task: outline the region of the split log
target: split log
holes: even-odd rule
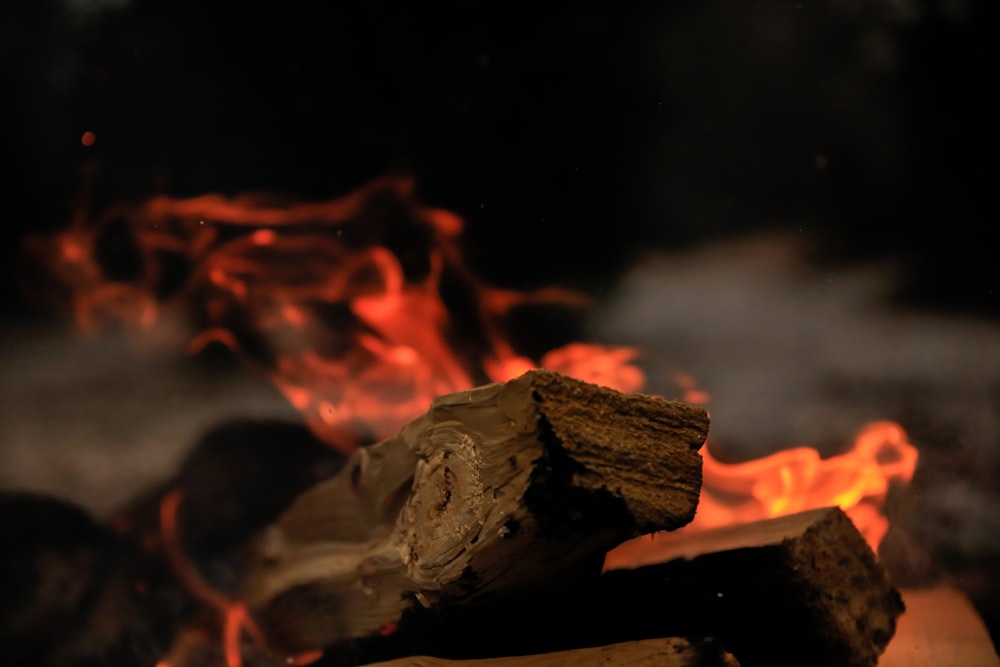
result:
[[[546,371],[530,371],[520,378],[438,398],[426,414],[407,425],[398,436],[357,451],[338,475],[303,493],[255,547],[257,556],[243,595],[274,646],[293,652],[332,646],[340,642],[381,635],[410,622],[413,616],[434,616],[439,610],[471,608],[528,591],[533,595],[554,595],[599,576],[605,552],[628,537],[652,530],[672,530],[692,520],[700,489],[701,461],[698,450],[707,436],[708,414],[701,408],[640,394],[627,395]]]
[[[902,599],[861,534],[840,508],[832,507],[759,522],[694,533],[664,536],[646,556],[663,564],[608,572],[602,580],[601,605],[627,605],[641,595],[669,601],[673,609],[658,617],[637,615],[630,621],[646,626],[646,632],[669,630],[671,634],[694,635],[708,632],[720,638],[744,667],[807,665],[838,667],[873,667],[895,632],[896,620],[904,610]]]
[[[458,661],[422,656],[402,658],[385,662],[372,663],[367,667],[562,667],[566,665],[577,667],[739,667],[739,663],[714,640],[691,640],[675,638],[662,638],[616,644],[608,646],[562,651],[539,655],[507,657]]]

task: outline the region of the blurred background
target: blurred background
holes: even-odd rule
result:
[[[925,303],[996,314],[995,277],[985,235],[997,131],[987,67],[994,54],[992,3],[967,0],[819,0],[815,2],[642,1],[625,10],[607,2],[546,3],[544,7],[469,1],[416,6],[383,2],[345,3],[301,2],[254,12],[243,3],[141,0],[10,0],[1,10],[7,163],[4,252],[9,253],[24,230],[62,226],[83,194],[93,207],[163,192],[177,196],[266,189],[314,199],[340,194],[396,166],[418,175],[424,200],[453,210],[469,220],[470,244],[485,272],[518,260],[529,277],[548,273],[601,284],[648,246],[678,247],[758,228],[793,228],[822,240],[823,253],[840,260],[891,255],[906,268],[905,295]],[[87,131],[95,133],[92,147],[80,144]],[[556,247],[561,261],[549,269]]]
[[[0,61],[4,98],[0,111],[5,149],[0,257],[4,321],[0,336],[0,486],[56,492],[103,516],[151,483],[169,476],[191,441],[221,419],[246,415],[296,418],[279,394],[259,378],[178,358],[139,358],[116,337],[86,341],[73,337],[69,320],[25,299],[14,266],[24,237],[65,227],[77,210],[95,215],[116,202],[140,202],[152,195],[266,192],[310,202],[339,197],[391,169],[416,176],[419,200],[461,215],[468,262],[487,281],[514,288],[558,284],[586,291],[597,301],[579,328],[590,337],[645,349],[651,390],[668,393],[674,372],[689,372],[712,395],[713,435],[721,458],[742,459],[805,443],[834,454],[866,420],[893,418],[907,429],[924,457],[912,487],[889,497],[893,524],[884,555],[902,583],[951,580],[969,593],[997,637],[1000,586],[991,565],[1000,554],[1000,335],[995,252],[987,223],[995,220],[996,106],[989,63],[996,60],[995,2],[963,0],[877,0],[512,3],[289,2],[251,10],[247,3],[182,0],[9,0],[0,5]]]

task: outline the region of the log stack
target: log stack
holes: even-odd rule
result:
[[[306,491],[257,539],[242,594],[276,656],[322,650],[326,664],[447,665],[487,666],[568,664],[635,665],[816,665],[873,667],[891,638],[904,605],[883,568],[848,518],[837,507],[657,542],[659,553],[605,573],[605,553],[625,540],[644,533],[674,530],[693,519],[701,483],[700,449],[710,422],[703,408],[638,394],[623,394],[546,371],[532,371],[517,379],[442,397],[395,437],[357,451],[338,474]]]

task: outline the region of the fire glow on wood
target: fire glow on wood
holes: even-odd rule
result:
[[[223,344],[272,381],[321,439],[346,453],[361,445],[388,437],[427,408],[433,398],[483,383],[508,381],[537,366],[624,392],[638,392],[645,382],[638,349],[575,342],[532,359],[517,351],[506,333],[505,321],[519,305],[587,306],[587,297],[565,289],[514,291],[487,286],[467,265],[458,240],[464,223],[453,213],[416,204],[412,179],[387,176],[343,198],[325,203],[282,205],[248,197],[231,199],[210,195],[188,199],[154,198],[136,207],[120,206],[92,220],[81,214],[69,228],[53,236],[31,239],[26,249],[31,261],[44,265],[45,279],[30,282],[39,296],[71,309],[78,328],[92,334],[111,324],[136,333],[137,343],[182,346],[194,353],[212,344]],[[719,462],[703,447],[704,481],[695,521],[681,530],[697,530],[837,505],[845,510],[875,550],[889,526],[880,509],[891,481],[909,482],[917,464],[917,453],[898,424],[881,422],[867,425],[844,454],[823,460],[813,448],[799,447],[736,465]],[[166,496],[161,513],[162,545],[174,571],[193,596],[221,614],[228,667],[239,667],[242,633],[264,644],[243,603],[223,597],[204,582],[181,550],[176,519],[181,491]],[[109,266],[103,247],[125,247],[134,260],[128,276]],[[679,378],[686,402],[706,404],[709,396],[688,378]],[[609,568],[637,558],[629,543],[608,555]],[[320,655],[289,657],[289,664],[305,664]]]

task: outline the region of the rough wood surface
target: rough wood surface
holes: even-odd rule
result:
[[[674,529],[692,520],[700,489],[701,462],[698,450],[707,435],[708,415],[702,408],[637,394],[626,395],[546,371],[532,371],[517,379],[439,398],[426,414],[407,425],[398,436],[356,452],[339,474],[304,493],[260,541],[244,595],[272,642],[291,651],[311,650],[349,640],[386,634],[411,616],[446,608],[472,607],[526,591],[543,596],[598,576],[605,551],[639,532]]]
[[[537,655],[465,660],[459,661],[422,656],[402,658],[384,662],[372,663],[368,667],[561,667],[565,666],[582,667],[739,667],[739,663],[722,649],[717,641],[710,640],[696,641],[674,638],[663,638],[622,643],[593,648],[569,650]]]
[[[657,540],[655,556],[662,564],[608,572],[602,581],[601,603],[622,606],[642,595],[672,601],[665,614],[655,621],[644,621],[641,616],[625,621],[682,636],[709,633],[720,638],[744,667],[794,665],[842,667],[873,667],[892,636],[903,605],[886,572],[848,517],[838,508],[826,508],[770,520]]]

